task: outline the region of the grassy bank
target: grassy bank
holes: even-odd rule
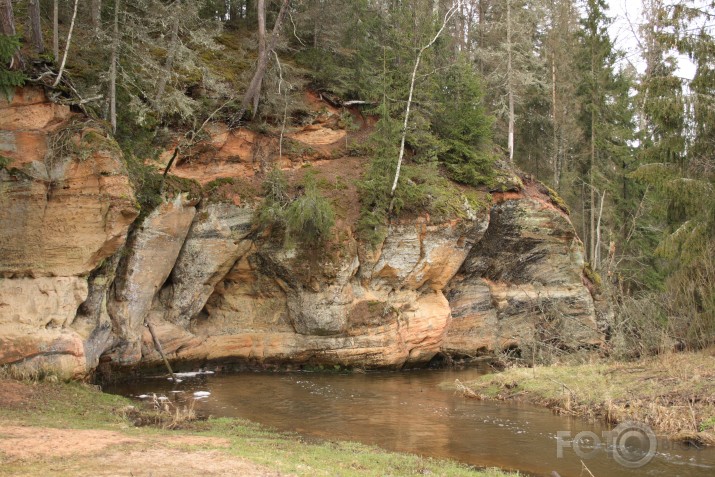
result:
[[[306,442],[298,436],[275,432],[250,422],[234,419],[191,420],[185,415],[138,408],[136,403],[120,397],[102,393],[90,386],[74,383],[31,383],[0,379],[0,476],[161,475],[184,476],[207,475],[280,476],[284,475],[329,476],[384,476],[415,475],[497,477],[510,475],[497,470],[475,470],[457,463],[385,451],[376,447],[346,442]]]
[[[530,368],[511,368],[500,373],[486,375],[472,382],[450,384],[462,392],[465,396],[478,399],[521,400],[548,407],[559,413],[605,420],[615,424],[629,419],[650,425],[655,432],[677,439],[708,445],[715,445],[715,350],[708,352],[667,354],[634,362],[609,362],[575,365],[558,365]]]

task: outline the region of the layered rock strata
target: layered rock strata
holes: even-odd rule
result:
[[[40,90],[24,89],[10,102],[0,103],[0,152],[7,159],[0,176],[0,364],[72,377],[90,373],[100,361],[119,368],[160,362],[145,323],[151,322],[168,357],[175,362],[225,361],[260,365],[294,363],[395,368],[426,363],[438,354],[471,356],[512,348],[526,349],[542,341],[565,351],[601,343],[592,296],[584,285],[582,247],[568,218],[535,183],[528,181],[520,191],[496,195],[485,213],[465,213],[466,218],[438,224],[423,216],[392,223],[384,241],[373,249],[357,241],[348,228],[324,251],[285,247],[275,236],[255,229],[251,207],[189,198],[186,194],[174,194],[130,229],[139,212],[117,146],[90,124],[79,124],[66,108],[48,103]]]
[[[139,214],[118,146],[90,124],[70,113],[69,107],[48,102],[42,90],[31,88],[19,89],[12,101],[0,100],[0,154],[4,160],[0,172],[0,364],[11,364],[32,371],[56,372],[63,376],[83,375],[88,369],[85,345],[94,330],[86,326],[78,330],[73,327],[78,309],[88,296],[88,275],[123,246],[130,226]]]

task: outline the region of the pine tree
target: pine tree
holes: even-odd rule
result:
[[[607,7],[604,0],[586,0],[580,35],[580,51],[579,58],[582,80],[578,91],[582,106],[580,121],[584,132],[586,148],[583,153],[579,179],[582,183],[580,200],[583,230],[587,245],[587,255],[592,267],[597,270],[601,264],[604,241],[602,235],[604,224],[602,215],[604,196],[611,180],[607,173],[630,156],[629,142],[632,129],[632,113],[628,96],[631,84],[627,75],[616,68],[617,54],[614,50],[607,30],[610,20],[605,13]]]
[[[520,140],[515,129],[519,117],[518,110],[527,102],[528,92],[543,86],[544,59],[537,54],[538,30],[544,14],[541,2],[530,2],[523,0],[510,0],[506,2],[483,3],[481,10],[477,40],[478,44],[474,50],[479,67],[485,76],[488,88],[491,92],[491,110],[498,119],[498,125],[509,159],[513,159],[515,150]]]
[[[22,71],[12,69],[13,61],[20,44],[18,36],[10,36],[0,35],[0,96],[11,99],[14,94],[15,88],[24,84],[25,76]]]
[[[552,173],[552,183],[555,190],[561,192],[561,181],[564,170],[572,166],[574,153],[580,140],[581,133],[577,119],[579,107],[576,93],[579,75],[573,52],[573,45],[577,43],[579,24],[576,7],[573,0],[549,0],[546,9],[547,32],[544,42],[544,51],[547,67],[547,82],[550,99],[551,144],[548,148]]]

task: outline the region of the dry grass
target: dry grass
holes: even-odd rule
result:
[[[195,401],[190,401],[188,405],[178,405],[165,398],[160,397],[154,394],[149,404],[152,408],[129,405],[121,409],[121,413],[122,417],[129,420],[136,426],[151,426],[171,430],[191,428],[193,423],[199,419],[195,411]]]
[[[571,366],[563,365],[529,368],[511,368],[501,373],[488,375],[469,383],[456,383],[455,387],[467,397],[482,399],[522,399],[551,408],[558,413],[605,420],[612,423],[634,420],[649,425],[657,432],[679,439],[707,445],[715,445],[715,350],[698,353],[670,353],[633,362],[601,362]]]

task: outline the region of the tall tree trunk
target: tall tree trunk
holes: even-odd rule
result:
[[[257,12],[258,18],[258,48],[259,64],[262,60],[266,66],[263,68],[267,67],[268,59],[268,55],[266,49],[266,19],[265,0],[258,0],[257,6],[258,10]],[[262,88],[263,74],[259,78],[256,91],[253,97],[252,106],[253,110],[251,116],[255,117],[257,110],[260,96],[260,92]]]
[[[477,48],[480,49],[485,47],[484,33],[484,29],[486,24],[485,19],[486,9],[484,4],[486,0],[479,0],[478,7],[478,39],[479,37]],[[484,77],[484,62],[481,58],[479,61],[479,71],[481,76]]]
[[[595,110],[592,109],[591,114],[591,135],[590,139],[591,143],[590,154],[589,177],[590,195],[590,203],[589,207],[590,217],[590,230],[589,239],[590,251],[589,255],[591,266],[595,268],[596,264],[594,262],[596,256],[595,249],[596,222],[595,205],[595,195],[594,174],[596,155],[596,150],[595,143],[596,139],[595,128]]]
[[[0,0],[0,33],[7,36],[14,36],[16,33],[14,18],[14,14],[11,0]]]
[[[59,34],[58,19],[59,15],[58,10],[58,0],[53,0],[53,55],[55,63],[59,60]]]
[[[551,98],[552,126],[553,130],[552,145],[553,184],[556,191],[558,192],[560,187],[561,163],[560,165],[560,140],[559,142],[560,127],[558,113],[557,90],[557,50],[558,46],[557,35],[558,14],[556,9],[555,0],[550,0],[550,24],[549,40],[548,44],[550,51],[549,57],[550,61],[551,81]]]
[[[229,11],[229,21],[233,23],[234,23],[238,20],[239,14],[238,15],[239,9],[239,1],[237,0],[231,0],[228,11]]]
[[[601,260],[601,221],[603,213],[604,201],[605,201],[606,191],[604,190],[600,198],[600,204],[596,228],[596,237],[594,259],[593,269],[596,270],[600,268]]]
[[[558,192],[560,188],[561,167],[560,154],[560,140],[559,142],[560,127],[558,115],[557,92],[556,80],[557,82],[555,51],[553,51],[551,60],[552,100],[552,114],[553,140],[552,151],[553,157],[552,161],[553,165],[553,173],[554,189]]]
[[[53,84],[53,88],[57,86],[61,80],[64,70],[66,63],[67,58],[71,43],[72,36],[77,13],[78,4],[79,0],[75,0],[74,5],[73,15],[71,21],[64,52],[63,57],[57,77]]]
[[[586,202],[585,181],[581,181],[581,229],[583,231],[583,235],[586,236],[588,232],[586,225],[586,216],[587,218],[586,209]],[[587,247],[586,248],[586,254],[590,262],[590,246],[586,240]]]
[[[111,50],[110,65],[110,89],[109,93],[110,107],[110,121],[112,132],[116,133],[117,126],[116,103],[116,84],[117,70],[118,54],[119,32],[119,20],[120,0],[115,0],[115,6],[113,24],[113,34]]]
[[[508,127],[508,141],[509,161],[512,162],[514,154],[514,130],[515,124],[514,101],[514,92],[512,58],[512,35],[511,8],[511,0],[507,0],[507,48],[508,52],[507,71],[508,106],[509,110]]]
[[[167,82],[172,73],[174,60],[178,49],[179,37],[180,15],[176,13],[172,27],[168,54],[164,68],[164,74],[160,75],[154,102],[156,111],[160,111],[159,103],[164,94]],[[178,0],[175,8],[181,7],[181,1]]]
[[[590,214],[590,229],[589,240],[590,250],[589,257],[592,267],[597,266],[594,262],[595,258],[596,213],[595,196],[595,186],[594,182],[596,157],[596,106],[597,102],[596,67],[595,46],[593,36],[590,44],[591,62],[591,115],[590,153],[589,172],[590,200],[589,210]],[[592,35],[595,36],[595,30]]]
[[[267,67],[269,54],[274,50],[279,36],[282,23],[291,0],[283,0],[281,7],[273,28],[270,39],[266,40],[265,19],[265,0],[258,0],[257,8],[259,28],[259,52],[258,63],[252,79],[243,98],[238,117],[241,118],[252,104],[252,118],[256,115],[259,102],[262,83]]]
[[[0,0],[0,33],[7,36],[12,36],[16,35],[14,14],[11,0]],[[22,68],[22,59],[18,50],[13,57],[10,66],[11,69],[18,69]]]
[[[91,8],[90,12],[91,18],[91,24],[95,31],[99,31],[101,24],[101,6],[102,0],[91,0]]]
[[[30,24],[31,41],[38,54],[44,53],[44,43],[42,34],[40,12],[39,0],[29,0],[28,13]]]

